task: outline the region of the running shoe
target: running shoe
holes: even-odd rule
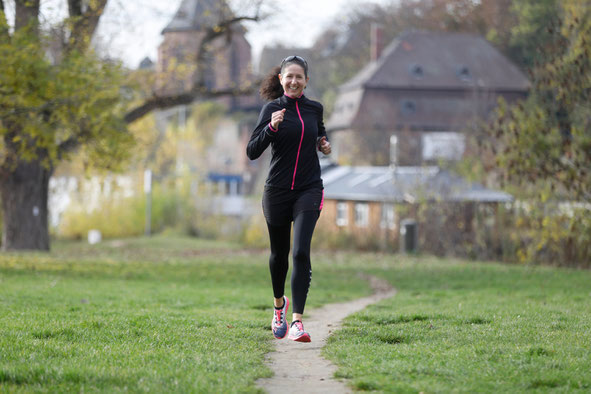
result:
[[[288,329],[288,324],[286,320],[286,313],[288,309],[289,305],[289,299],[284,296],[284,303],[283,307],[279,309],[275,308],[273,317],[272,322],[272,327],[273,335],[278,339],[283,339],[287,335]]]
[[[291,326],[289,330],[289,339],[300,342],[311,342],[311,338],[309,334],[304,330],[303,324],[301,321],[297,320],[293,322],[292,322]]]

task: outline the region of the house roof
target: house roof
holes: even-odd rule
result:
[[[341,90],[349,90],[356,87],[373,88],[405,88],[472,89],[476,87],[492,90],[528,91],[529,81],[521,71],[485,39],[476,35],[460,33],[449,33],[418,31],[404,33],[388,45],[377,60],[369,63],[355,76],[342,86]]]
[[[370,167],[328,166],[324,164],[323,169],[323,177],[325,198],[337,200],[395,202],[404,202],[413,203],[418,201],[475,202],[512,202],[512,196],[504,192],[488,189],[477,183],[469,182],[459,176],[435,166],[427,167]]]
[[[484,117],[497,105],[496,95],[502,95],[509,101],[526,96],[530,84],[523,73],[488,42],[484,38],[470,34],[417,31],[404,33],[387,46],[378,60],[369,63],[350,80],[340,87],[333,111],[325,126],[331,131],[346,129],[411,129],[445,131],[456,131],[464,127],[467,121],[475,116]]]
[[[206,27],[210,27],[216,24],[217,22],[231,14],[231,10],[224,1],[214,0],[183,0],[173,18],[163,30],[162,34],[170,32],[195,31],[199,31]]]

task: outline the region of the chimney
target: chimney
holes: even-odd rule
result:
[[[383,48],[383,30],[382,25],[374,22],[371,24],[370,41],[370,53],[372,62],[377,60],[381,55]]]

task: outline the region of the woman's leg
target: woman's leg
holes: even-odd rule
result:
[[[283,302],[285,283],[289,265],[288,260],[290,248],[291,227],[291,223],[278,226],[272,225],[267,222],[270,242],[270,252],[269,265],[275,302],[275,307],[281,307]]]
[[[319,211],[313,210],[300,212],[294,219],[293,267],[291,280],[293,311],[293,320],[301,320],[301,315],[303,314],[312,274],[310,256],[310,248],[312,237],[316,223],[319,217]]]

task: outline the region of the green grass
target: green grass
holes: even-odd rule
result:
[[[336,376],[348,379],[355,390],[390,392],[518,392],[526,391],[589,392],[591,388],[591,272],[541,267],[513,266],[420,258],[382,257],[366,255],[356,257],[355,263],[366,267],[375,274],[388,279],[399,290],[397,295],[348,318],[343,328],[331,337],[324,354],[339,366]]]
[[[272,349],[272,336],[269,329],[271,294],[266,251],[247,251],[235,244],[184,238],[157,237],[107,242],[92,246],[79,242],[57,242],[50,254],[28,253],[0,254],[0,392],[146,392],[256,392],[255,379],[272,374],[264,364],[264,355]],[[333,335],[323,353],[339,366],[337,376],[348,380],[353,389],[386,392],[587,392],[591,391],[591,271],[464,262],[448,259],[353,253],[316,253],[313,257],[314,274],[307,307],[364,296],[370,292],[360,273],[381,276],[397,287],[398,294],[347,319],[344,327]]]
[[[0,392],[70,392],[93,391],[108,392],[131,391],[179,392],[253,392],[255,379],[272,374],[264,364],[264,355],[271,350],[272,338],[269,326],[272,298],[266,252],[248,252],[233,244],[187,239],[154,237],[89,246],[82,243],[63,242],[55,244],[51,254],[22,253],[0,254]],[[338,299],[357,297],[368,293],[367,284],[351,270],[320,265],[315,271],[309,299],[311,307]]]

